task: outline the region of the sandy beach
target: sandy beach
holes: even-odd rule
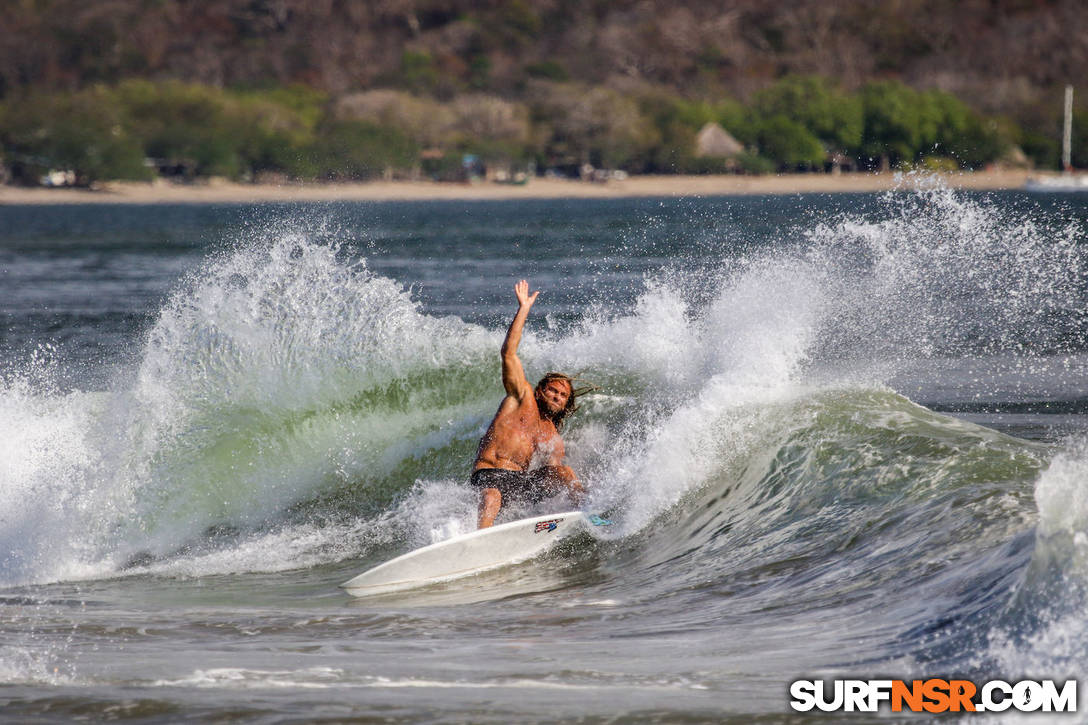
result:
[[[756,176],[637,176],[600,183],[538,177],[521,186],[485,182],[470,184],[404,181],[339,184],[243,184],[215,179],[194,184],[109,182],[94,190],[0,187],[0,204],[132,203],[137,204],[177,203],[246,203],[279,202],[449,200],[508,200],[550,198],[696,197],[727,195],[865,192],[939,184],[952,188],[982,190],[1019,189],[1033,173],[1022,169],[931,175],[889,173],[799,174]]]

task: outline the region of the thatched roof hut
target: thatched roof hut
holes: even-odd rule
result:
[[[743,146],[719,124],[714,122],[708,122],[701,128],[696,137],[696,147],[695,156],[699,158],[712,157],[728,158],[743,152]]]

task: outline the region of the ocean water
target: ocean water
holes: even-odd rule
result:
[[[920,189],[881,194],[508,202],[257,205],[0,207],[0,720],[174,722],[777,722],[789,717],[789,682],[817,677],[1023,679],[1080,677],[1088,654],[1088,197]],[[520,350],[530,379],[557,368],[599,385],[567,427],[568,457],[591,491],[587,507],[616,521],[602,538],[580,538],[537,560],[408,593],[356,600],[336,586],[380,561],[473,528],[475,499],[465,483],[477,442],[502,396],[497,351],[515,306],[512,286],[522,276],[541,291]]]

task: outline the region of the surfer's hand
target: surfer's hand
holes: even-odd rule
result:
[[[539,293],[539,290],[529,295],[529,285],[526,279],[521,279],[515,286],[515,291],[520,307],[531,307]]]

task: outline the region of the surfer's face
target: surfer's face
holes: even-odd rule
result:
[[[562,380],[554,380],[547,383],[541,391],[541,397],[550,414],[554,415],[562,411],[566,406],[572,392],[570,384]]]

